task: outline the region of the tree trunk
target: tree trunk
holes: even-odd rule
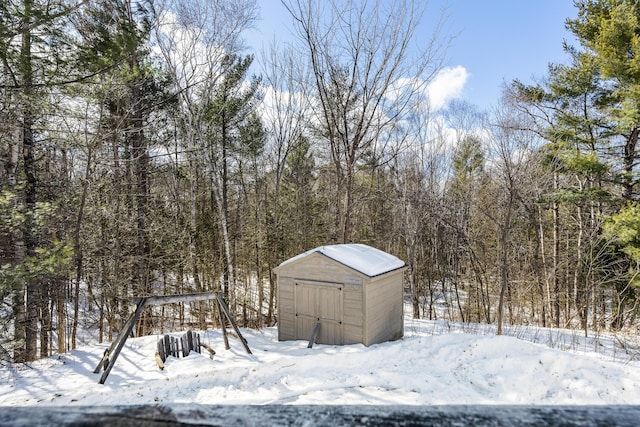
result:
[[[538,211],[535,208],[530,210],[530,220],[531,230],[534,234],[533,238],[535,239],[533,251],[532,263],[532,267],[540,297],[541,305],[541,312],[540,317],[542,328],[546,327],[546,316],[547,318],[543,276],[542,276],[544,268],[541,268],[541,251],[544,252],[541,248],[542,242],[541,232],[542,232],[537,216]],[[544,259],[542,256],[542,264],[544,264]]]
[[[65,307],[66,299],[66,279],[59,278],[56,282],[56,308],[57,330],[57,350],[59,354],[66,353],[66,331],[65,327],[66,321]]]
[[[89,188],[89,178],[93,151],[91,147],[88,147],[88,151],[81,196],[76,219],[73,237],[74,245],[74,253],[75,275],[74,285],[75,289],[74,294],[74,316],[72,328],[72,349],[76,349],[76,340],[79,318],[78,319],[79,304],[80,284],[83,272],[83,254],[81,242],[81,234],[87,195]],[[59,344],[59,352],[64,352],[64,345],[61,351]],[[62,323],[64,318],[57,320]]]
[[[39,291],[39,295],[40,299],[39,304],[40,316],[39,314],[40,326],[40,357],[44,358],[49,355],[49,351],[52,327],[51,314],[49,303],[51,295],[51,283],[41,283]]]
[[[255,187],[254,192],[255,196],[254,219],[257,229],[257,234],[255,238],[255,265],[258,290],[257,313],[257,322],[255,326],[259,328],[263,326],[263,308],[264,292],[263,273],[262,242],[263,232],[260,211],[260,198],[259,173],[256,161],[254,161],[253,169],[255,182]]]
[[[347,165],[345,188],[344,200],[343,217],[341,221],[343,225],[342,236],[342,243],[351,243],[353,200],[354,175],[355,173],[354,166],[350,161],[348,167]]]
[[[640,131],[639,127],[635,126],[628,137],[625,144],[623,161],[624,167],[622,199],[626,201],[633,201],[635,181],[634,177],[635,173],[634,168],[636,161],[637,154],[636,152],[636,148]]]
[[[212,171],[212,179],[213,192],[220,217],[220,222],[222,235],[224,256],[224,273],[225,282],[223,290],[223,294],[227,302],[231,294],[231,287],[234,282],[234,267],[231,248],[231,244],[228,226],[227,212],[223,207],[222,193],[220,181],[215,176],[215,171]]]
[[[26,181],[24,185],[25,219],[22,233],[24,241],[25,258],[35,257],[36,241],[34,218],[36,207],[36,194],[37,182],[35,168],[35,142],[33,133],[34,115],[32,108],[32,95],[33,81],[30,20],[32,14],[33,0],[24,0],[24,15],[23,22],[25,29],[23,33],[20,57],[20,68],[23,88],[22,125],[23,168]],[[30,361],[37,359],[38,324],[40,306],[39,301],[37,278],[28,277],[26,283],[25,347],[25,360]]]
[[[218,205],[221,222],[221,227],[223,235],[224,255],[224,287],[223,291],[225,299],[230,309],[234,311],[235,304],[234,291],[235,287],[234,266],[233,255],[231,246],[231,236],[229,232],[229,217],[228,194],[228,147],[229,143],[228,138],[228,122],[223,118],[221,129],[222,156],[221,161],[222,166],[220,171],[221,179],[219,183],[218,191],[213,191],[219,198],[217,205]]]
[[[13,356],[14,361],[19,362],[26,362],[25,346],[26,332],[26,307],[25,303],[26,289],[26,285],[23,277],[18,276],[14,294],[12,300],[15,319],[14,324],[14,342],[15,344]],[[17,174],[22,143],[21,138],[21,126],[16,126],[8,151],[5,166],[9,191],[16,191],[17,180]],[[13,261],[16,266],[23,264],[25,259],[25,245],[22,226],[13,230],[12,234],[13,250],[14,252]],[[11,207],[16,211],[20,209],[19,205],[20,200],[17,196],[12,203]]]
[[[560,228],[559,221],[559,205],[557,201],[554,201],[552,206],[553,214],[553,277],[554,299],[554,323],[556,328],[560,328],[560,299],[559,260],[560,252],[559,229]],[[554,175],[554,191],[557,192],[559,187],[558,180],[559,178],[557,172]]]
[[[147,225],[147,215],[149,195],[148,176],[148,166],[149,160],[147,142],[144,132],[143,91],[143,77],[135,79],[131,85],[131,99],[133,111],[131,118],[129,133],[131,138],[131,145],[135,167],[136,235],[136,271],[134,276],[136,281],[135,297],[149,296],[150,291],[147,267],[149,252]],[[138,336],[146,335],[150,328],[150,320],[148,316],[148,311],[144,311],[139,318],[137,332]],[[130,65],[131,70],[138,70],[139,66],[135,58]]]
[[[269,271],[269,292],[268,305],[266,319],[267,324],[270,325],[275,317],[275,298],[277,277],[273,272],[273,268],[278,264],[280,253],[280,220],[279,215],[280,191],[282,176],[282,170],[284,166],[284,159],[282,163],[277,165],[276,177],[273,206],[273,249],[271,255],[268,254],[269,259],[268,263]]]
[[[506,213],[505,211],[504,223],[502,224],[499,242],[501,254],[500,259],[501,257],[501,285],[498,308],[497,319],[497,334],[502,335],[504,303],[505,294],[508,290],[509,286],[509,266],[508,247],[511,236],[512,221],[511,221],[514,208],[514,184],[511,178],[509,180],[507,205],[505,207]]]
[[[505,227],[501,234],[500,242],[501,248],[501,269],[500,267],[501,284],[497,316],[497,334],[502,336],[503,322],[503,310],[505,293],[508,286],[508,263],[507,248],[506,248],[508,237],[508,232]]]

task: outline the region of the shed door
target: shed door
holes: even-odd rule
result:
[[[319,284],[304,282],[297,282],[295,287],[296,335],[297,339],[309,339],[318,320],[321,324],[319,333],[316,340],[317,343],[342,345],[343,341],[342,330],[343,285],[327,283]]]

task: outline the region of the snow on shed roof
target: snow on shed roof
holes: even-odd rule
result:
[[[282,266],[289,263],[303,258],[313,253],[319,253],[324,255],[331,259],[370,277],[376,276],[404,267],[405,262],[396,257],[378,249],[362,244],[341,244],[335,245],[321,246],[296,256],[279,264]]]

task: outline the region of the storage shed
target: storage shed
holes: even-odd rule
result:
[[[309,340],[316,324],[321,323],[315,342],[336,345],[362,343],[366,346],[382,342],[399,339],[403,336],[403,273],[406,268],[405,263],[393,255],[363,244],[343,244],[318,247],[285,261],[273,270],[277,274],[278,292],[278,340]]]

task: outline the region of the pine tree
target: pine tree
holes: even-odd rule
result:
[[[637,148],[640,125],[640,72],[638,66],[638,43],[640,7],[635,1],[619,0],[588,0],[575,3],[578,9],[578,18],[567,20],[567,26],[576,37],[579,47],[564,45],[572,61],[567,65],[550,65],[548,79],[545,85],[527,87],[516,82],[514,86],[516,95],[531,115],[539,120],[537,130],[548,142],[542,153],[551,172],[555,174],[553,193],[546,196],[553,213],[553,238],[554,322],[559,327],[563,305],[566,319],[570,319],[570,310],[575,309],[586,331],[587,326],[589,299],[598,290],[597,281],[605,270],[617,270],[611,258],[596,256],[602,250],[600,226],[606,215],[616,211],[622,205],[637,198]],[[567,262],[560,262],[562,230],[570,230],[575,239],[571,245],[572,253],[563,254]],[[562,304],[560,294],[563,287],[571,297]],[[622,287],[609,288],[616,296]],[[536,109],[542,109],[547,115],[537,114]],[[607,277],[607,283],[615,283],[613,279]]]
[[[210,102],[205,105],[206,117],[208,121],[207,162],[214,192],[216,205],[221,222],[222,237],[224,246],[224,254],[223,263],[224,267],[223,292],[228,302],[235,287],[234,266],[232,247],[234,236],[230,229],[229,186],[231,163],[233,156],[241,151],[241,142],[240,134],[242,126],[250,116],[255,107],[254,101],[259,82],[256,78],[250,85],[245,87],[244,83],[249,68],[253,60],[252,56],[240,57],[228,54],[223,60],[221,66],[223,71],[221,84],[216,88],[213,97]],[[229,305],[234,306],[233,301]]]
[[[113,161],[114,195],[109,204],[112,216],[105,226],[108,233],[113,233],[113,238],[100,243],[107,253],[106,245],[113,244],[115,249],[112,253],[113,272],[120,272],[123,276],[113,278],[118,285],[114,301],[129,295],[144,296],[151,294],[152,271],[150,267],[151,257],[150,210],[151,190],[150,174],[152,167],[149,156],[152,142],[147,130],[151,120],[165,103],[164,87],[166,79],[153,64],[148,48],[151,29],[150,12],[139,3],[128,0],[110,0],[89,6],[75,24],[83,39],[79,59],[86,69],[100,74],[101,92],[99,102],[106,113],[102,118],[101,126],[105,130],[103,144],[111,146]],[[76,295],[81,281],[82,269],[81,245],[76,240]],[[144,313],[138,323],[138,333],[143,334],[150,329],[150,318]],[[111,313],[121,311],[123,316],[127,315],[125,306],[120,310],[116,307],[111,307]],[[72,336],[75,346],[75,333],[78,321],[76,316]],[[77,228],[74,235],[80,235]]]
[[[43,232],[47,224],[43,223],[38,215],[46,199],[47,185],[40,176],[39,166],[49,158],[38,144],[47,128],[48,101],[52,88],[60,87],[82,79],[69,60],[72,45],[67,34],[67,19],[87,2],[24,0],[13,2],[3,2],[0,19],[0,61],[2,65],[1,94],[2,110],[11,116],[16,126],[8,125],[3,147],[6,156],[5,169],[8,174],[8,188],[2,188],[12,194],[8,197],[13,201],[11,209],[22,214],[22,219],[8,234],[13,246],[11,264],[23,272],[12,278],[13,284],[16,350],[14,356],[16,361],[34,360],[38,355],[38,344],[41,356],[48,353],[51,320],[48,316],[51,291],[49,274],[36,260],[47,258],[50,251],[55,251],[56,242],[49,239]],[[49,270],[55,269],[54,259],[58,260],[60,270],[64,270],[65,257],[50,258]]]

